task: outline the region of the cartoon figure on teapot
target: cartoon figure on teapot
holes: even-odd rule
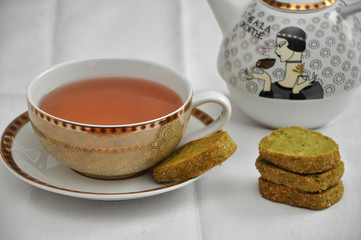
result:
[[[323,99],[323,89],[320,83],[315,81],[317,77],[314,72],[311,77],[305,74],[304,73],[304,63],[302,63],[302,53],[306,48],[306,34],[302,29],[295,27],[287,27],[277,33],[275,54],[279,57],[281,62],[286,62],[284,78],[277,82],[272,83],[270,75],[264,70],[273,66],[276,60],[270,58],[258,60],[256,66],[250,70],[246,69],[247,79],[258,79],[262,80],[264,84],[263,89],[258,96],[270,98],[289,99]]]

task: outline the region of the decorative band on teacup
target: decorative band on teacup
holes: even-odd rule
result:
[[[313,3],[286,3],[275,0],[263,0],[264,3],[270,6],[278,9],[296,11],[305,11],[318,10],[332,5],[337,1],[335,0],[324,0],[319,2]]]
[[[168,123],[177,119],[181,116],[188,111],[191,106],[192,102],[190,100],[185,106],[172,115],[165,117],[155,121],[151,121],[144,124],[140,123],[141,124],[128,124],[132,126],[107,127],[106,125],[101,127],[85,126],[88,124],[78,124],[67,121],[64,121],[39,111],[31,105],[31,110],[35,116],[49,123],[63,128],[68,129],[73,131],[82,132],[97,134],[124,134],[137,132],[155,128],[162,126]]]

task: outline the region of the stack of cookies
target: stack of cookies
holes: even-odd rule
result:
[[[285,127],[274,131],[271,135],[264,137],[259,144],[259,156],[256,162],[256,166],[261,175],[259,179],[259,190],[262,196],[269,200],[295,206],[318,210],[328,208],[342,198],[344,189],[341,180],[344,170],[344,165],[340,158],[338,146],[332,139],[315,131],[298,127]]]

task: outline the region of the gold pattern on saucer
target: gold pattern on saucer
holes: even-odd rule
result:
[[[319,2],[313,3],[285,3],[275,0],[263,0],[264,3],[272,7],[284,10],[299,11],[304,11],[317,10],[325,8],[332,5],[337,1],[335,0],[324,0]]]
[[[73,190],[52,185],[39,180],[31,176],[22,170],[16,163],[13,157],[12,148],[14,140],[20,129],[24,126],[29,122],[29,115],[27,111],[13,120],[7,127],[4,131],[1,138],[0,149],[0,153],[5,163],[14,173],[27,180],[32,182],[49,188],[68,192],[85,194],[96,195],[119,195],[136,194],[155,191],[172,187],[181,184],[186,181],[181,181],[170,184],[157,188],[150,189],[141,191],[128,192],[116,193],[98,193],[82,191]],[[198,109],[192,109],[192,115],[197,118],[202,122],[206,124],[205,119],[208,119],[207,123],[213,119],[205,113],[201,111],[198,112]]]
[[[15,171],[20,175],[30,180],[34,180],[34,178],[33,178],[21,170],[17,165],[14,160],[12,156],[12,145],[16,135],[21,128],[23,126],[29,121],[29,117],[27,111],[12,121],[5,130],[3,134],[1,139],[1,143],[0,147],[1,155],[7,166]]]

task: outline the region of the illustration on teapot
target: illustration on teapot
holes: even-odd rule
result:
[[[295,27],[287,27],[277,33],[275,53],[279,58],[281,62],[285,62],[286,66],[282,77],[283,79],[279,81],[271,82],[271,76],[265,71],[262,69],[267,69],[273,66],[275,62],[275,59],[270,59],[268,54],[268,58],[258,60],[256,66],[249,71],[248,69],[245,70],[247,74],[247,79],[259,79],[264,81],[263,89],[258,96],[273,98],[294,99],[316,99],[323,98],[323,89],[319,82],[316,81],[317,75],[313,72],[311,77],[304,73],[305,63],[302,62],[302,54],[306,48],[306,34],[302,29]],[[264,42],[266,46],[269,46],[268,42]],[[264,57],[267,51],[263,51]],[[268,51],[269,47],[263,49]]]
[[[321,99],[352,90],[361,83],[360,73],[361,59],[361,30],[359,21],[354,15],[348,21],[344,21],[340,16],[329,11],[323,14],[316,14],[311,17],[276,17],[256,8],[257,2],[253,1],[244,13],[241,19],[225,37],[223,43],[218,61],[219,70],[222,76],[230,85],[261,97],[283,99]],[[335,7],[335,13],[340,10]]]

